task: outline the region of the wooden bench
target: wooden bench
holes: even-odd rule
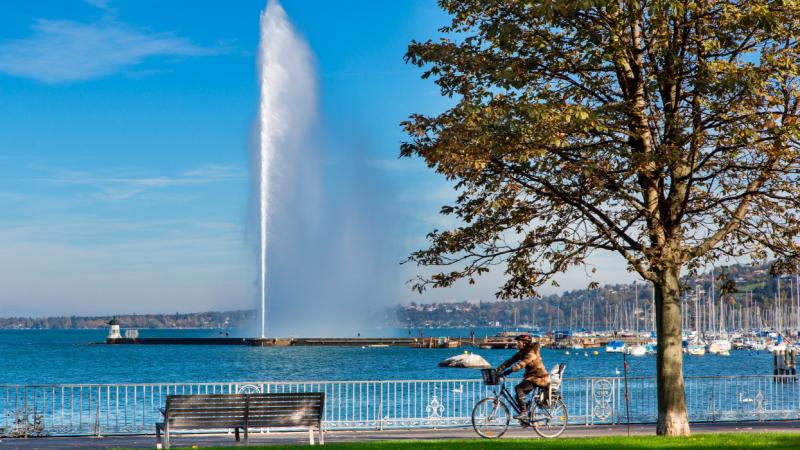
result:
[[[156,424],[156,448],[162,448],[161,433],[164,432],[163,448],[168,449],[170,444],[170,433],[179,430],[235,430],[236,441],[240,442],[239,429],[243,430],[245,443],[248,443],[249,430],[255,428],[283,428],[308,427],[309,443],[314,444],[314,427],[318,430],[320,444],[324,444],[322,424],[325,394],[318,392],[308,393],[226,394],[192,395],[167,395],[166,406],[161,411],[165,421]]]

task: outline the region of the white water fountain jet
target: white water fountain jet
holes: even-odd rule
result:
[[[316,81],[313,68],[313,58],[307,44],[293,29],[284,10],[277,0],[270,0],[260,18],[259,72],[260,90],[260,100],[258,126],[257,160],[259,165],[258,182],[260,233],[260,308],[261,315],[260,334],[263,339],[267,334],[267,301],[269,222],[272,194],[280,173],[279,167],[282,159],[299,146],[302,138],[312,121],[316,111]]]

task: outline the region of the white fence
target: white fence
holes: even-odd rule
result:
[[[447,380],[195,383],[130,384],[0,385],[0,436],[95,435],[154,433],[154,423],[160,420],[159,408],[164,406],[168,394],[181,394],[280,392],[324,392],[326,396],[324,427],[329,430],[462,427],[469,426],[472,407],[480,399],[491,395],[495,387],[485,385],[478,379]],[[686,377],[686,394],[690,419],[695,422],[800,419],[800,389],[794,377],[754,376],[732,377]],[[563,398],[568,406],[570,424],[586,425],[620,423],[652,423],[657,418],[657,399],[655,378],[649,377],[628,378],[628,404],[626,409],[624,379],[617,378],[566,378],[562,385]]]

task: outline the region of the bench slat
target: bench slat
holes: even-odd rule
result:
[[[241,421],[204,421],[200,422],[192,421],[178,421],[174,422],[170,421],[169,425],[170,429],[192,429],[190,428],[199,429],[221,429],[240,428],[244,428],[244,423]]]
[[[188,418],[169,419],[168,423],[170,427],[190,425],[207,426],[211,424],[218,424],[223,427],[230,427],[243,426],[244,422],[243,418],[203,418],[194,417]],[[279,426],[277,424],[295,425],[296,424],[318,424],[320,421],[318,417],[274,417],[260,417],[248,420],[249,427],[270,426]],[[268,423],[271,425],[263,425]]]
[[[282,418],[293,419],[299,419],[320,421],[322,417],[318,414],[314,413],[289,413],[287,414],[265,414],[249,415],[247,420],[251,421],[264,419],[267,420],[278,420]],[[193,415],[171,416],[167,419],[170,423],[179,420],[244,420],[244,414],[227,416],[221,415]]]
[[[244,414],[236,414],[234,415],[196,415],[170,416],[167,420],[171,422],[179,420],[237,420],[243,422],[245,417]]]
[[[314,427],[319,426],[319,420],[301,421],[288,421],[280,420],[268,421],[263,421],[249,422],[249,429],[258,428],[279,428],[302,427]]]
[[[189,405],[171,406],[166,410],[173,411],[196,410],[217,411],[240,410],[242,411],[249,407],[252,410],[265,410],[272,409],[293,410],[316,409],[321,409],[321,404],[298,403],[300,404],[262,404],[240,405],[221,405],[217,406],[199,405]]]
[[[171,424],[181,422],[195,422],[199,423],[204,422],[215,422],[238,423],[244,423],[244,419],[243,415],[238,417],[187,417],[171,418],[166,421]]]
[[[275,406],[259,406],[261,407],[241,408],[224,408],[208,409],[192,408],[170,409],[170,415],[196,412],[200,412],[208,414],[223,413],[243,413],[246,409],[252,412],[270,412],[293,411],[320,411],[322,408],[305,406],[297,407]]]
[[[193,422],[199,423],[210,422],[244,423],[244,417],[180,417],[182,418],[169,419],[167,422],[170,424],[176,423]],[[260,416],[262,417],[250,418],[248,419],[248,423],[254,423],[258,421],[278,421],[295,422],[299,421],[318,422],[320,418],[313,416],[296,416],[292,417],[282,416]]]
[[[217,408],[213,409],[199,408],[173,408],[168,410],[171,415],[176,414],[180,414],[188,412],[202,412],[210,414],[219,413],[236,413],[243,414],[247,408],[243,407],[238,407],[236,408]]]
[[[254,401],[249,403],[250,406],[268,406],[272,405],[292,407],[295,406],[312,406],[317,407],[323,403],[320,401],[309,401],[305,401],[285,402],[262,402]]]
[[[200,423],[192,422],[180,422],[178,423],[169,423],[170,430],[205,429],[205,430],[220,429],[244,428],[244,423],[216,422],[204,422]],[[283,421],[277,420],[275,421],[259,421],[255,423],[249,423],[249,429],[252,430],[256,428],[278,428],[307,427],[315,427],[319,425],[319,421]]]
[[[228,404],[232,405],[245,404],[247,400],[243,399],[241,400],[235,399],[228,400],[224,399],[177,399],[179,400],[170,399],[167,404],[174,405],[224,405]]]
[[[197,406],[190,406],[172,407],[168,409],[171,413],[177,412],[178,413],[186,411],[202,411],[212,413],[217,412],[244,411],[248,409],[251,411],[287,411],[310,410],[321,410],[321,405],[303,404],[276,404],[272,405],[266,404],[261,404],[259,405],[250,405],[247,407],[243,405],[239,406],[221,406],[217,407]]]
[[[323,397],[323,393],[256,393],[252,394],[190,394],[169,395],[169,398],[173,400],[190,399],[213,400],[213,399],[232,400],[243,400],[248,397],[251,399],[266,398],[276,399],[285,398],[319,398]]]

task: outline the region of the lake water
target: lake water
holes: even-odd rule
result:
[[[344,347],[274,347],[154,345],[96,345],[105,339],[107,330],[0,330],[0,384],[127,383],[237,381],[284,381],[305,380],[322,381],[480,378],[477,370],[438,368],[437,363],[445,358],[467,350],[480,354],[495,366],[512,355],[513,350],[447,349],[417,349],[402,347],[376,348]],[[686,376],[739,375],[767,375],[772,373],[772,355],[766,352],[731,351],[731,356],[684,357],[684,368]],[[544,349],[541,354],[548,368],[559,362],[567,363],[567,377],[610,377],[623,370],[622,355],[605,353],[601,348],[598,356],[593,356],[591,351],[572,351],[568,357],[563,350]],[[140,330],[140,337],[219,337],[219,330]],[[629,357],[629,376],[655,375],[655,356]],[[469,329],[424,330],[425,336],[469,336]],[[408,330],[380,330],[363,336],[408,336]],[[475,332],[478,337],[494,334],[495,329],[480,329]]]

